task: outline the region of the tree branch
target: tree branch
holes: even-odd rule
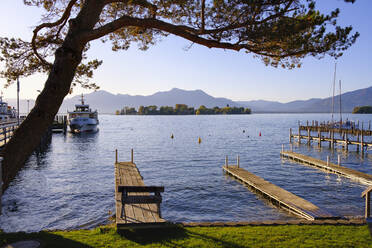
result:
[[[220,48],[238,51],[242,49],[249,49],[250,46],[246,45],[226,43],[224,42],[220,42],[203,38],[191,32],[190,33],[190,29],[194,31],[196,30],[182,25],[176,25],[172,24],[159,20],[150,18],[144,19],[131,17],[127,16],[124,16],[110,23],[104,25],[91,31],[87,31],[83,33],[81,38],[87,42],[96,39],[100,38],[121,28],[126,27],[132,26],[146,28],[152,28],[167,32],[184,38],[195,43],[211,48]]]
[[[205,0],[202,0],[201,7],[201,20],[202,24],[201,28],[201,32],[204,32],[205,28]]]
[[[38,52],[36,46],[36,41],[37,35],[40,30],[44,28],[49,28],[57,26],[64,23],[69,17],[71,13],[71,10],[73,6],[77,1],[78,0],[71,0],[68,5],[65,11],[60,19],[55,22],[51,23],[44,23],[36,27],[33,32],[34,33],[32,38],[31,45],[32,43],[32,48],[37,58],[45,65],[50,67],[52,65],[44,59]]]

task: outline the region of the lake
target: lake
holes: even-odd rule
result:
[[[366,185],[311,167],[281,159],[280,152],[282,144],[289,150],[289,127],[296,131],[298,121],[329,120],[331,114],[254,114],[250,115],[188,116],[126,116],[100,115],[99,132],[93,134],[73,135],[53,134],[51,143],[47,151],[41,154],[31,156],[24,168],[13,181],[3,196],[2,214],[0,218],[0,228],[7,232],[20,231],[38,231],[44,229],[90,228],[107,222],[110,215],[115,212],[114,197],[114,172],[115,148],[119,150],[119,161],[130,161],[130,149],[134,148],[134,159],[147,185],[164,185],[162,215],[167,220],[175,222],[287,220],[298,219],[284,210],[280,210],[262,197],[255,194],[234,179],[223,174],[222,168],[227,154],[231,163],[235,163],[236,156],[240,155],[240,166],[257,175],[313,203],[318,206],[347,217],[355,217],[364,215],[364,200],[360,196]],[[322,148],[303,144],[292,147],[295,151],[325,160],[328,154],[332,162],[337,163],[337,154],[341,155],[343,165],[372,175],[372,155],[370,150],[363,156],[355,151],[355,146],[350,146],[348,153],[339,148],[331,151],[326,144]],[[346,115],[342,117],[367,122],[371,119],[371,115]],[[198,144],[198,136],[202,142]],[[174,139],[169,138],[173,133]]]

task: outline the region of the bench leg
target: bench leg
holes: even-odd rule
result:
[[[122,202],[121,216],[120,218],[123,218],[124,215],[124,219],[126,223],[126,221],[125,206]]]
[[[157,208],[159,217],[162,218],[161,216],[161,212],[160,203],[157,203]]]

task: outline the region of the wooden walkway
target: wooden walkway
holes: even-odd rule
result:
[[[147,203],[149,202],[153,202],[154,198],[159,199],[158,196],[153,196],[148,193],[153,192],[160,188],[165,189],[162,187],[150,186],[145,186],[143,179],[136,165],[132,162],[115,162],[115,190],[116,212],[116,224],[118,229],[139,228],[150,228],[165,224],[166,222],[160,215],[160,203]],[[123,193],[126,189],[126,195]],[[123,207],[123,202],[124,204],[124,210]],[[134,202],[138,204],[133,204]]]
[[[345,177],[354,180],[358,181],[363,184],[372,185],[372,175],[361,172],[335,164],[329,162],[327,165],[327,162],[319,159],[314,158],[301,154],[290,151],[282,151],[281,154],[282,157],[288,158],[298,162],[314,166],[320,168],[321,168],[334,173]]]
[[[228,174],[235,177],[243,182],[247,184],[271,200],[277,203],[281,207],[299,216],[308,220],[327,219],[336,219],[341,218],[332,214],[325,210],[321,209],[310,202],[285,190],[280,187],[273,184],[267,181],[262,178],[251,173],[237,166],[231,165],[223,166],[223,170]]]
[[[336,143],[344,145],[347,147],[347,145],[355,145],[363,147],[372,147],[372,143],[370,142],[357,141],[351,140],[346,137],[346,139],[341,139],[331,138],[322,136],[318,136],[300,135],[296,135],[292,134],[291,137],[292,138],[296,139],[300,142],[301,139],[307,140],[309,144],[310,141],[317,141],[319,146],[321,146],[321,143],[319,142],[329,142],[331,147],[332,143]]]

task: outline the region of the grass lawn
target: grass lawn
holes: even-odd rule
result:
[[[254,226],[232,227],[188,227],[172,226],[167,228],[147,230],[127,231],[121,234],[117,234],[115,226],[105,226],[90,230],[54,231],[44,231],[37,233],[6,233],[0,232],[0,247],[7,243],[23,240],[33,239],[41,241],[44,247],[62,248],[73,247],[178,247],[182,248],[191,247],[227,247],[231,248],[236,247],[372,247],[372,239],[367,225],[360,226],[326,225],[281,225],[279,226]]]

